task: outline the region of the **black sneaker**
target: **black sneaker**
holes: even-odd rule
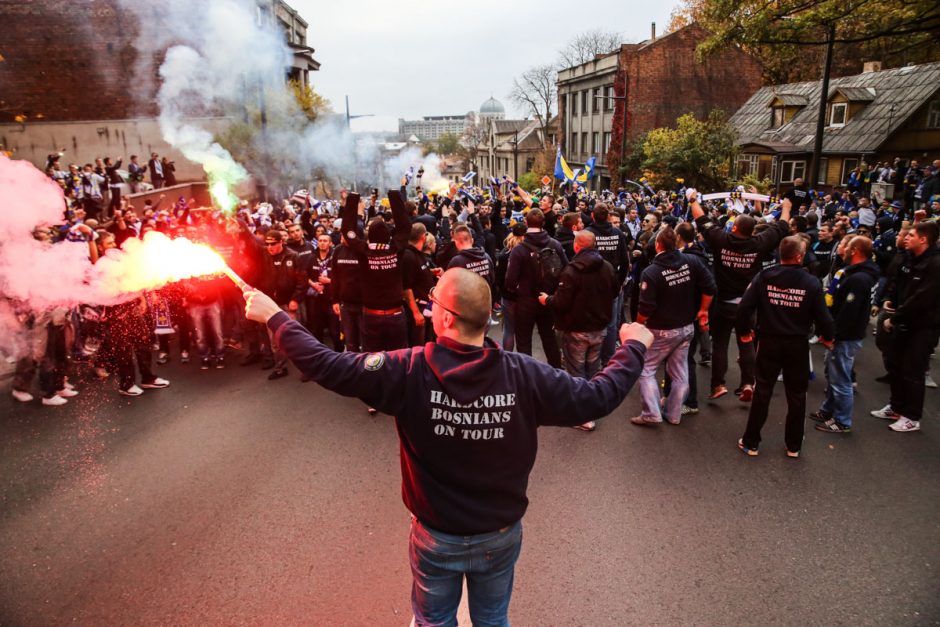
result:
[[[223,369],[225,368],[225,364],[224,357],[221,357],[221,356],[216,358],[215,367],[217,369]]]
[[[832,416],[825,413],[820,410],[809,414],[808,418],[818,423],[824,423],[832,418]]]
[[[833,418],[815,425],[815,429],[829,433],[851,433],[851,428],[840,423]]]
[[[879,377],[875,378],[875,381],[881,383],[890,383],[892,378],[891,374],[885,374]]]
[[[267,380],[275,380],[287,376],[288,372],[286,368],[277,368],[270,373]]]
[[[209,370],[211,366],[211,363],[209,358],[208,357],[204,357],[203,359],[202,357],[200,369],[203,370]]]
[[[260,354],[249,354],[242,359],[240,363],[241,366],[247,366],[259,363],[263,360]]]
[[[275,362],[272,360],[265,360],[262,362],[261,369],[264,370],[268,370],[274,368],[275,368]]]

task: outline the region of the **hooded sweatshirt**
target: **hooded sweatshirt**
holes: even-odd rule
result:
[[[494,263],[486,252],[482,248],[472,247],[456,253],[449,262],[447,268],[461,267],[476,273],[485,279],[489,285],[492,293],[495,283],[495,272]]]
[[[616,228],[609,222],[599,223],[595,222],[585,229],[595,234],[595,247],[604,259],[610,263],[617,272],[622,285],[630,271],[630,262],[627,239],[623,232]]]
[[[585,249],[577,253],[572,261],[562,271],[556,291],[547,301],[555,313],[555,327],[566,332],[599,331],[607,327],[610,321],[614,298],[619,291],[621,285],[614,269],[595,249]]]
[[[714,295],[716,288],[711,272],[703,262],[701,257],[674,250],[657,254],[649,267],[644,270],[641,276],[638,313],[648,317],[646,324],[648,328],[662,330],[679,328],[692,324],[699,309],[702,295]]]
[[[537,254],[528,247],[521,244],[513,248],[509,256],[505,284],[506,290],[513,296],[519,298],[537,299],[539,293],[538,280],[538,267],[537,262],[534,258]],[[550,246],[555,249],[561,260],[562,265],[566,265],[568,260],[560,243],[552,238],[543,230],[526,232],[523,241],[533,247],[540,249]]]
[[[403,502],[422,524],[439,531],[457,535],[472,535],[496,531],[522,519],[528,504],[526,489],[537,451],[537,428],[542,425],[573,426],[608,414],[619,406],[642,371],[645,348],[640,342],[629,341],[619,348],[605,369],[589,380],[576,378],[525,355],[504,351],[489,338],[482,347],[464,345],[444,337],[420,347],[370,354],[336,353],[317,341],[301,324],[280,312],[267,321],[277,343],[299,369],[326,388],[342,395],[358,398],[382,412],[394,415],[399,436]]]
[[[777,247],[781,240],[789,234],[789,224],[778,220],[770,228],[749,237],[743,237],[735,233],[726,232],[706,216],[696,219],[696,224],[714,254],[714,265],[718,300],[736,302],[744,293],[752,279],[761,269],[762,259]]]

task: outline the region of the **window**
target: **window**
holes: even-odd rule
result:
[[[749,175],[757,175],[759,160],[759,155],[755,154],[744,154],[739,157],[737,165],[737,175],[741,177]]]
[[[555,145],[556,141],[555,134],[552,133],[548,135],[548,143],[551,145]]]
[[[581,115],[588,115],[588,99],[590,90],[586,90],[581,92]]]
[[[781,166],[781,174],[780,183],[792,183],[795,179],[804,178],[806,165],[805,161],[782,161]]]
[[[847,185],[850,176],[854,169],[859,166],[859,159],[855,158],[847,158],[843,160],[841,181],[841,185]]]
[[[574,116],[578,115],[578,92],[573,92],[575,93],[570,94],[571,98],[571,115]]]
[[[611,132],[605,132],[603,135],[603,139],[604,143],[603,148],[603,154],[605,155],[610,152],[611,136]]]
[[[935,100],[930,102],[927,117],[927,129],[940,129],[940,100]]]
[[[599,113],[601,105],[601,90],[599,87],[597,90],[593,89],[590,91],[592,98],[592,113],[596,114]]]
[[[580,154],[587,154],[588,150],[588,133],[584,131],[581,135],[581,139]]]
[[[782,127],[785,123],[785,108],[781,106],[777,107],[772,107],[772,121],[771,128],[776,129]]]
[[[840,127],[845,125],[847,113],[847,103],[834,103],[831,105],[830,120],[830,126],[836,127]]]
[[[606,93],[605,108],[606,111],[614,111],[614,90],[613,86],[607,86],[605,89]]]
[[[827,180],[828,162],[828,158],[824,157],[821,157],[820,162],[818,178],[817,184],[825,185]]]
[[[571,140],[568,149],[572,153],[577,151],[578,147],[578,135],[576,131],[571,134]]]
[[[591,150],[592,154],[596,154],[600,148],[599,139],[600,135],[599,132],[592,132],[592,145]]]

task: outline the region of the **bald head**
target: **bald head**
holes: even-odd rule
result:
[[[586,230],[581,230],[576,233],[573,245],[576,253],[586,249],[594,248],[596,244],[595,234]]]
[[[461,334],[468,336],[478,336],[488,327],[491,305],[491,293],[488,283],[479,275],[463,268],[451,268],[443,274],[433,294],[443,307],[457,314],[454,320],[454,325]],[[435,331],[441,334],[435,322]]]

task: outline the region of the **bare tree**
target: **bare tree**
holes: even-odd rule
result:
[[[529,68],[519,77],[513,80],[513,86],[509,96],[510,100],[519,107],[526,109],[538,119],[543,132],[542,134],[543,140],[548,137],[548,126],[552,116],[552,108],[557,99],[557,67],[551,64],[546,64]]]
[[[559,57],[558,61],[560,68],[572,67],[594,59],[598,55],[607,54],[619,49],[623,38],[621,33],[599,29],[594,29],[584,32],[571,39],[559,52]]]
[[[480,119],[476,112],[471,112],[469,120],[461,137],[461,144],[464,146],[468,160],[473,164],[476,160],[480,146],[487,137],[489,129],[488,125],[485,120]]]

